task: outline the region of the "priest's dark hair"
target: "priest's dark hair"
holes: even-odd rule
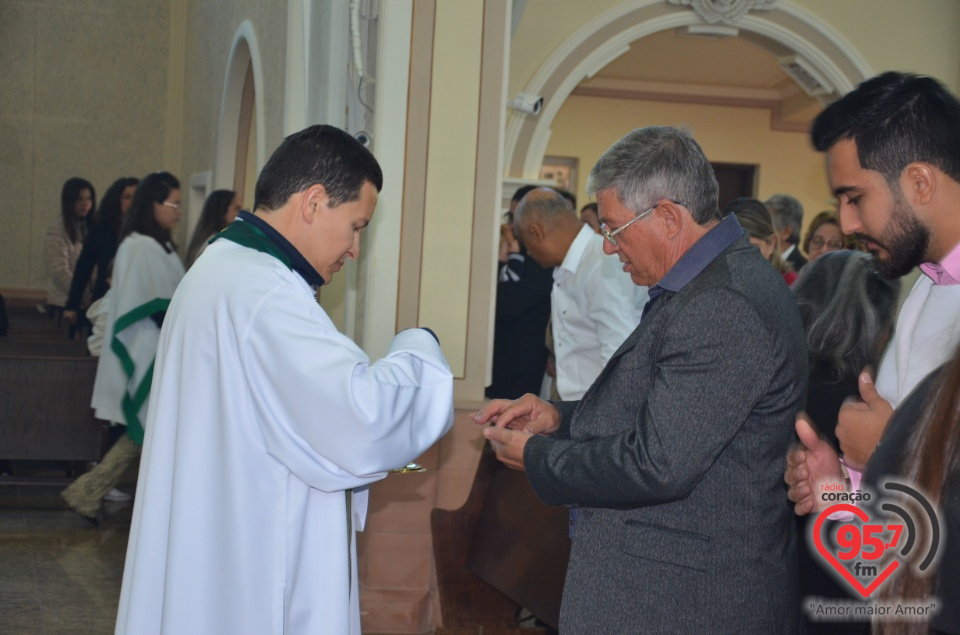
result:
[[[161,227],[156,219],[154,205],[164,203],[172,191],[181,189],[179,181],[174,175],[167,172],[160,171],[148,175],[139,183],[129,210],[125,218],[120,234],[120,241],[132,233],[136,232],[153,238],[158,241],[169,254],[176,248],[169,230]]]
[[[370,182],[380,191],[383,183],[382,171],[377,161],[367,148],[345,131],[329,125],[314,125],[287,137],[274,152],[262,170],[256,184],[254,210],[272,211],[280,208],[294,195],[320,183],[326,191],[330,208],[344,203],[358,200],[363,183]]]
[[[851,139],[855,142],[862,167],[882,174],[890,185],[897,183],[904,168],[912,162],[925,162],[937,167],[955,181],[960,181],[960,101],[936,79],[907,73],[887,72],[863,82],[856,89],[830,105],[816,118],[811,131],[812,143],[818,151],[824,152],[840,141]]]

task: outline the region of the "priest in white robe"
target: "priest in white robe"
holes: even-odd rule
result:
[[[264,168],[257,182],[255,214],[244,213],[217,237],[189,271],[172,299],[161,333],[148,412],[142,460],[115,633],[136,635],[229,634],[360,634],[360,620],[354,531],[363,528],[368,485],[418,457],[452,425],[452,375],[433,333],[425,329],[410,329],[397,335],[386,357],[374,363],[336,327],[316,301],[316,289],[359,252],[359,233],[370,222],[382,182],[381,170],[372,155],[349,135],[330,126],[314,126],[285,139]]]

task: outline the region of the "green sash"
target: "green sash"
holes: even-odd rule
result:
[[[158,312],[164,312],[169,308],[170,300],[157,298],[138,306],[117,318],[114,327],[114,332],[110,345],[112,350],[117,356],[129,381],[133,379],[135,368],[135,363],[123,342],[119,339],[118,335],[131,326],[142,319],[146,319]],[[144,376],[134,390],[132,396],[129,390],[125,390],[121,404],[122,409],[127,426],[127,435],[138,445],[143,445],[144,433],[143,423],[139,419],[139,412],[149,395],[154,369],[154,360],[152,360]]]

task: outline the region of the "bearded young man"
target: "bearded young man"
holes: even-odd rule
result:
[[[880,364],[875,385],[866,371],[859,379],[863,403],[848,404],[841,409],[837,430],[844,462],[851,467],[849,488],[860,490],[860,469],[865,469],[864,489],[874,489],[883,478],[906,474],[904,455],[921,443],[943,447],[944,441],[925,439],[917,424],[927,395],[933,397],[939,368],[950,358],[960,338],[960,180],[960,101],[935,80],[928,77],[889,72],[867,81],[828,108],[816,120],[812,133],[815,148],[826,153],[829,182],[840,203],[840,219],[843,232],[857,236],[873,255],[878,271],[894,278],[919,265],[923,273],[904,302],[893,337]],[[785,478],[797,515],[811,513],[828,505],[817,495],[820,483],[844,481],[838,454],[806,422],[797,421],[797,431],[805,448],[790,453]],[[960,590],[954,570],[960,560],[960,499],[954,494],[930,500],[942,509],[947,539],[938,569],[926,590],[939,598],[940,609],[929,621],[916,627],[933,632],[957,632],[960,627]],[[879,624],[880,632],[906,632],[896,624]],[[919,459],[937,465],[937,457],[925,455]]]
[[[839,200],[839,215],[843,231],[860,239],[874,257],[875,267],[887,277],[900,277],[918,265],[923,272],[902,306],[894,333],[874,380],[865,371],[860,378],[861,403],[848,404],[841,410],[837,430],[845,463],[856,471],[863,469],[880,441],[894,409],[931,372],[946,361],[960,339],[960,201],[960,101],[933,78],[889,71],[863,83],[854,91],[829,106],[816,120],[811,134],[816,148],[825,153],[830,186]],[[797,432],[809,452],[791,452],[786,478],[799,515],[815,510],[815,483],[841,473],[837,456],[805,422],[797,422]]]

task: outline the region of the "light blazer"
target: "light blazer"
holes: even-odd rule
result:
[[[561,633],[726,633],[767,635],[798,632],[798,614],[795,530],[782,479],[786,453],[792,438],[795,414],[804,404],[807,372],[803,331],[796,304],[783,279],[742,236],[678,291],[664,291],[579,402],[558,402],[563,422],[555,435],[530,438],[524,455],[528,477],[537,495],[547,504],[580,506],[561,609]]]

